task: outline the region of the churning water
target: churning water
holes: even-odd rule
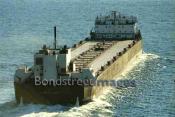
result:
[[[175,33],[175,0],[94,0],[93,1],[87,0],[7,0],[0,0],[0,116],[67,116],[110,116],[127,117],[125,116],[134,117],[175,117]],[[121,89],[112,88],[108,89],[99,97],[94,99],[94,101],[80,107],[56,105],[52,106],[28,104],[29,105],[16,105],[15,100],[13,82],[13,76],[16,68],[22,64],[32,65],[33,59],[33,55],[43,44],[47,44],[51,45],[53,42],[53,32],[52,28],[56,25],[59,30],[58,38],[58,43],[71,45],[88,36],[90,30],[93,26],[96,15],[102,13],[102,14],[112,10],[116,10],[129,15],[136,15],[138,18],[140,28],[142,33],[144,50],[144,54],[140,56],[139,60],[132,63],[132,69],[126,70],[126,72],[122,74],[121,78],[130,79],[135,79],[137,87]]]

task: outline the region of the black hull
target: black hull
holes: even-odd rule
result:
[[[66,86],[42,86],[44,85],[38,86],[34,85],[34,83],[23,82],[23,83],[16,82],[14,83],[15,89],[15,94],[17,103],[20,103],[21,101],[24,103],[44,104],[52,105],[57,104],[67,105],[68,104],[76,104],[78,98],[78,100],[80,105],[81,105],[90,101],[91,101],[91,94],[92,86],[80,86],[76,85],[70,86],[64,85]]]

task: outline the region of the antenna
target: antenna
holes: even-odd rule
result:
[[[54,49],[56,49],[56,26],[54,26]]]

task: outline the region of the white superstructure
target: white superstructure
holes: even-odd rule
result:
[[[71,49],[67,48],[66,46],[64,47],[60,50],[54,50],[50,49],[45,46],[43,46],[42,50],[41,50],[37,53],[34,56],[34,76],[36,77],[38,76],[42,78],[43,79],[57,79],[59,75],[64,75],[68,73],[69,71],[69,67],[71,59]]]
[[[135,36],[139,31],[137,25],[137,18],[134,16],[127,16],[123,15],[118,12],[114,11],[113,10],[111,14],[107,16],[103,16],[101,15],[96,17],[95,23],[95,27],[94,28],[91,32],[91,38],[96,39],[129,39],[127,38],[131,39],[135,38]]]

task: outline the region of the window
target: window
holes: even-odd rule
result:
[[[43,63],[43,58],[39,57],[38,58],[37,57],[35,61],[36,65],[42,65]]]
[[[61,73],[66,73],[66,68],[61,68]]]

